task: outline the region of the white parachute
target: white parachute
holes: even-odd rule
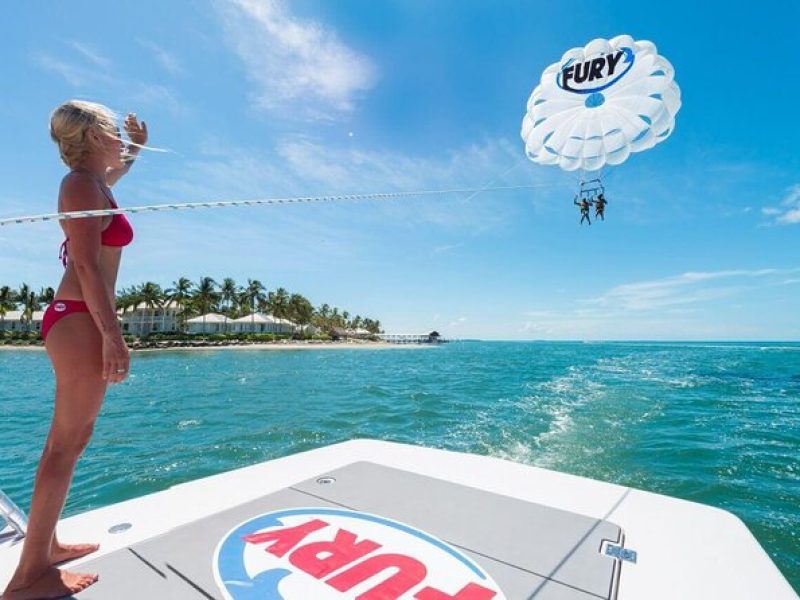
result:
[[[607,165],[618,165],[625,161],[631,153],[646,150],[667,138],[674,130],[675,116],[681,105],[680,90],[674,80],[674,68],[664,57],[658,55],[655,44],[648,41],[634,41],[630,36],[622,35],[609,40],[595,39],[582,48],[574,48],[565,53],[560,61],[548,66],[530,97],[522,124],[521,134],[528,158],[540,164],[557,165],[568,171],[578,170],[595,171]]]

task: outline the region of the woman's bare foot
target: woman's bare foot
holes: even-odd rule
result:
[[[55,565],[82,557],[92,553],[99,549],[99,544],[78,544],[74,545],[55,543],[51,546],[50,555],[50,561],[52,565]]]
[[[60,570],[54,567],[50,567],[37,578],[31,581],[16,581],[12,579],[0,600],[31,600],[60,598],[79,593],[97,581],[98,575],[76,573]]]

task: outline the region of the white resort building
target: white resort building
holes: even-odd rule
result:
[[[187,332],[194,334],[204,334],[225,333],[229,331],[230,324],[234,322],[224,315],[216,313],[208,313],[203,315],[186,320]]]
[[[296,324],[286,319],[277,318],[271,315],[259,313],[243,316],[231,322],[231,332],[240,333],[293,333],[299,328]]]
[[[44,313],[44,311],[36,311],[32,313],[32,317],[30,323],[23,321],[23,311],[15,310],[7,311],[4,315],[0,315],[0,332],[8,331],[15,332],[40,332]]]
[[[175,302],[170,301],[162,307],[149,307],[142,302],[132,309],[117,311],[123,334],[144,335],[155,332],[172,332],[179,331],[179,319],[180,309]]]

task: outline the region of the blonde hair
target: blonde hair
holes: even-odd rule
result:
[[[86,139],[86,133],[90,127],[95,126],[114,135],[118,134],[115,124],[118,116],[106,106],[96,103],[78,100],[71,100],[64,103],[54,110],[50,119],[50,135],[54,142],[58,145],[61,158],[68,167],[76,169],[91,151]]]

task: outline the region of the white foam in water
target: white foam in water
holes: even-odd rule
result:
[[[549,425],[546,430],[528,439],[519,439],[519,430],[502,428],[501,433],[502,440],[482,443],[490,455],[509,460],[545,467],[553,467],[568,459],[563,444],[558,444],[559,440],[570,433],[574,428],[575,423],[573,416],[575,410],[605,395],[605,386],[593,380],[590,370],[595,366],[583,367],[569,366],[566,375],[543,382],[526,386],[531,390],[544,392],[521,398],[520,410],[524,412],[523,418],[546,418]]]

